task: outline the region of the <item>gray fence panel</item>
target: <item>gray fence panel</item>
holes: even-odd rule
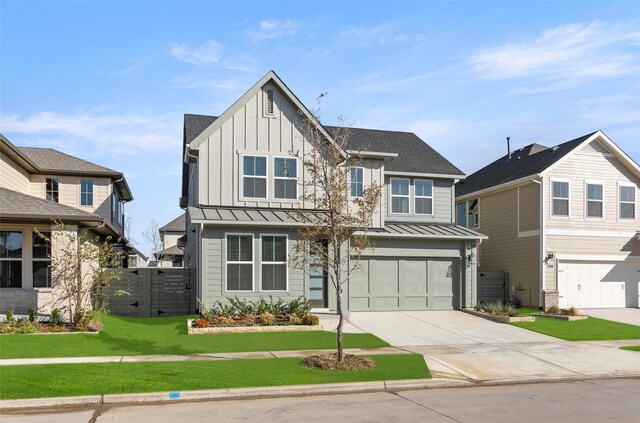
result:
[[[478,303],[489,303],[499,301],[506,303],[508,300],[508,286],[509,274],[502,271],[491,271],[487,272],[480,272],[477,280],[478,290],[478,297],[477,299]]]

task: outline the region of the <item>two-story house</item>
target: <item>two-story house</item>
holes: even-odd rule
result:
[[[47,313],[56,302],[55,282],[51,279],[50,251],[55,245],[49,246],[35,233],[35,229],[47,234],[61,230],[55,225],[55,221],[63,221],[67,230],[73,232],[86,231],[92,236],[111,236],[114,241],[124,238],[124,203],[134,199],[122,173],[49,148],[16,147],[7,138],[0,134],[0,311],[11,309],[22,314],[31,308]],[[127,250],[126,241],[121,241],[122,247]],[[56,242],[56,236],[50,236],[52,243]]]
[[[320,125],[290,89],[271,70],[220,116],[184,115],[183,182],[181,204],[187,211],[185,259],[189,268],[196,269],[197,295],[207,306],[225,297],[238,296],[252,300],[269,295],[289,300],[304,295],[318,308],[335,309],[335,291],[328,282],[325,269],[313,265],[304,271],[291,268],[288,259],[297,241],[295,232],[302,224],[292,211],[300,208],[314,212],[314,205],[301,201],[306,175],[302,164],[291,152],[304,152],[313,147],[304,137],[303,122],[307,119],[316,122],[318,130],[331,145],[336,128]],[[353,274],[345,291],[346,309],[353,311],[382,310],[446,310],[472,306],[475,302],[475,253],[477,244],[485,237],[477,232],[454,224],[454,181],[465,177],[462,172],[413,133],[351,128],[347,151],[366,151],[362,165],[351,170],[350,195],[360,196],[363,188],[374,181],[383,185],[383,197],[369,230],[376,246],[363,255],[363,271]]]
[[[475,229],[489,236],[479,249],[479,268],[480,272],[503,271],[509,272],[510,292],[515,293],[523,304],[535,306],[588,307],[638,307],[638,284],[640,280],[640,242],[637,201],[640,184],[640,167],[601,131],[592,133],[549,148],[538,144],[532,144],[511,152],[469,176],[456,185],[457,223]]]
[[[183,259],[184,253],[184,239],[180,240],[185,236],[186,214],[183,213],[159,229],[159,234],[163,249],[154,253],[156,258],[158,267],[184,267],[184,263]]]

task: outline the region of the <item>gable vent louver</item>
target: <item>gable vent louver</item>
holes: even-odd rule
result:
[[[267,90],[267,96],[266,113],[271,114],[275,113],[274,112],[274,91],[272,90]]]

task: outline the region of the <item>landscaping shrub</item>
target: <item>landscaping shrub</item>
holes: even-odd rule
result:
[[[62,315],[59,309],[55,308],[51,310],[50,320],[49,318],[50,323],[51,323],[56,326],[59,326],[63,324],[63,320]]]
[[[310,325],[314,326],[319,324],[319,320],[318,316],[310,314],[308,314],[303,317],[302,322],[303,325]]]
[[[483,303],[477,304],[474,308],[479,311],[485,312],[497,316],[502,316],[513,317],[518,316],[518,311],[517,307],[513,304],[509,303],[505,304],[499,301],[489,303]]]
[[[284,299],[280,298],[275,299],[270,295],[268,301],[264,298],[254,301],[250,301],[236,297],[227,298],[228,304],[217,300],[211,308],[207,308],[199,299],[200,311],[200,318],[193,322],[195,327],[205,327],[195,325],[201,320],[207,321],[210,326],[242,326],[265,325],[282,325],[301,324],[306,325],[317,324],[318,318],[309,314],[312,307],[310,301],[302,296],[287,303]]]
[[[33,308],[29,308],[28,311],[28,318],[29,322],[35,322],[35,310]]]

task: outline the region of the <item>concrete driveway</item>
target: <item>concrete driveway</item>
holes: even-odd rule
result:
[[[603,343],[569,342],[505,324],[496,323],[458,311],[430,311],[426,312],[352,312],[349,319],[354,327],[378,336],[398,348],[423,355],[433,375],[439,377],[480,381],[497,380],[528,380],[614,376],[640,376],[640,353],[617,349],[625,343]],[[639,345],[640,340],[630,340],[625,345]]]
[[[640,308],[604,308],[600,309],[580,309],[580,313],[599,318],[624,323],[636,325],[640,326]]]

